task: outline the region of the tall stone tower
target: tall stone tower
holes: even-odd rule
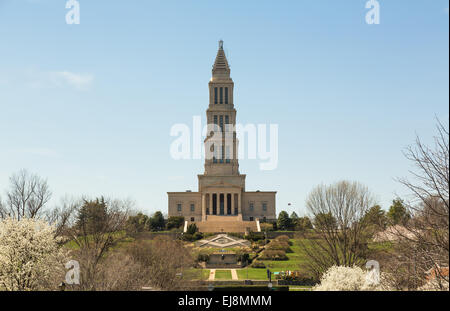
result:
[[[260,231],[260,221],[272,221],[276,219],[275,197],[277,192],[271,191],[264,192],[260,191],[247,192],[245,188],[246,175],[239,173],[238,148],[238,142],[235,129],[236,121],[236,111],[234,101],[234,83],[230,76],[230,68],[223,47],[223,41],[219,41],[219,47],[212,71],[212,77],[209,83],[209,103],[207,111],[208,132],[204,142],[206,159],[204,173],[198,176],[199,192],[168,192],[169,200],[169,216],[183,216],[186,222],[185,227],[189,223],[196,223],[201,232],[233,232]]]
[[[236,135],[234,127],[236,123],[236,110],[234,107],[234,83],[230,76],[230,69],[223,48],[223,41],[219,41],[219,48],[212,71],[212,77],[209,83],[209,106],[207,110],[207,124],[210,125],[210,132],[205,141],[205,150],[209,151],[210,157],[207,156],[205,163],[205,175],[239,175],[239,166],[237,156],[237,146]],[[213,130],[217,132],[216,135],[212,135]]]
[[[236,121],[236,110],[234,107],[234,83],[230,76],[230,69],[223,48],[223,41],[219,41],[219,48],[213,68],[211,81],[209,83],[209,106],[207,110],[207,124],[210,125],[208,136],[205,140],[205,150],[209,151],[209,157],[207,156],[205,162],[205,175],[239,175],[239,166],[237,154],[237,142],[235,129]]]
[[[219,47],[212,71],[212,77],[209,83],[209,105],[207,111],[207,123],[209,126],[207,138],[205,140],[205,171],[203,175],[199,175],[199,187],[200,191],[209,187],[228,187],[235,188],[234,193],[224,194],[212,194],[210,201],[212,207],[211,210],[206,202],[205,215],[237,215],[240,220],[242,220],[241,204],[242,202],[242,193],[245,192],[245,175],[239,174],[239,163],[237,155],[238,145],[235,129],[236,121],[236,110],[234,106],[234,83],[230,76],[230,68],[223,47],[223,41],[219,41]]]

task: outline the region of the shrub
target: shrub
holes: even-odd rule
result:
[[[185,234],[182,234],[180,238],[181,240],[190,242],[194,241],[193,236],[194,235],[187,233],[183,233]]]
[[[286,235],[281,235],[274,239],[277,241],[282,242],[280,243],[285,243],[291,246],[294,244],[290,241],[290,238]]]
[[[266,268],[266,266],[262,261],[254,260],[250,266],[253,268],[262,268],[262,269]]]
[[[254,242],[255,244],[259,246],[263,246],[270,243],[270,241],[268,240],[262,239],[264,240],[259,240]]]
[[[204,253],[200,253],[199,255],[198,253],[197,260],[199,262],[207,262],[209,259],[209,255]]]
[[[279,284],[290,285],[309,286],[313,286],[317,284],[317,281],[312,277],[300,274],[295,274],[297,275],[282,275],[277,277],[280,281],[279,280]]]
[[[286,255],[285,251],[279,250],[264,250],[259,257],[259,259],[263,260],[267,260],[278,261],[288,260],[288,258]]]
[[[204,236],[203,235],[201,232],[196,232],[193,234],[193,238],[195,241],[203,239]]]
[[[265,238],[264,234],[261,232],[249,232],[244,238],[251,241],[255,241],[264,240]]]
[[[181,240],[185,241],[192,242],[202,239],[203,239],[203,234],[199,232],[195,232],[194,234],[186,233],[182,234],[181,236]]]
[[[195,223],[192,223],[187,226],[187,228],[186,233],[192,235],[194,235],[198,230],[198,229]]]
[[[290,244],[288,244],[284,242],[273,241],[267,245],[266,248],[266,249],[271,250],[281,250],[287,253],[291,253],[293,252],[289,245]]]
[[[237,261],[240,262],[249,262],[249,259],[250,257],[248,253],[241,253],[243,254],[238,254],[237,257]]]
[[[172,216],[168,218],[167,227],[168,231],[169,230],[176,228],[176,229],[182,227],[184,223],[184,217],[182,216]]]

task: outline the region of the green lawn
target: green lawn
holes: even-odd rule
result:
[[[237,272],[239,280],[246,280],[247,278],[247,271],[248,273],[248,279],[253,280],[267,280],[267,274],[266,269],[248,268],[243,268],[245,269],[241,269],[237,270]]]
[[[215,275],[215,280],[232,280],[231,270],[216,270]]]
[[[307,258],[300,245],[300,239],[292,239],[290,240],[293,244],[291,247],[293,253],[285,253],[289,259],[285,261],[263,261],[267,268],[273,272],[277,272],[290,270],[291,271],[300,270],[300,265],[305,262]],[[308,242],[308,240],[303,240],[303,242]]]

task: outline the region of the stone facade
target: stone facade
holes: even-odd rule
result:
[[[223,43],[221,40],[212,72],[212,78],[209,84],[209,106],[207,110],[208,135],[204,142],[206,158],[204,174],[198,176],[198,192],[168,192],[169,216],[184,216],[186,221],[195,222],[202,232],[229,232],[233,231],[242,232],[257,229],[256,221],[276,220],[276,192],[272,191],[268,192],[246,192],[245,185],[246,175],[239,173],[238,148],[238,142],[235,131],[236,117],[236,110],[234,104],[234,83],[230,76],[230,69],[223,48]]]

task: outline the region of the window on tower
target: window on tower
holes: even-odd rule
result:
[[[221,86],[220,91],[220,104],[223,104],[223,89]]]
[[[214,89],[214,104],[218,104],[218,89],[216,86]]]
[[[225,87],[225,104],[228,104],[228,87]]]

